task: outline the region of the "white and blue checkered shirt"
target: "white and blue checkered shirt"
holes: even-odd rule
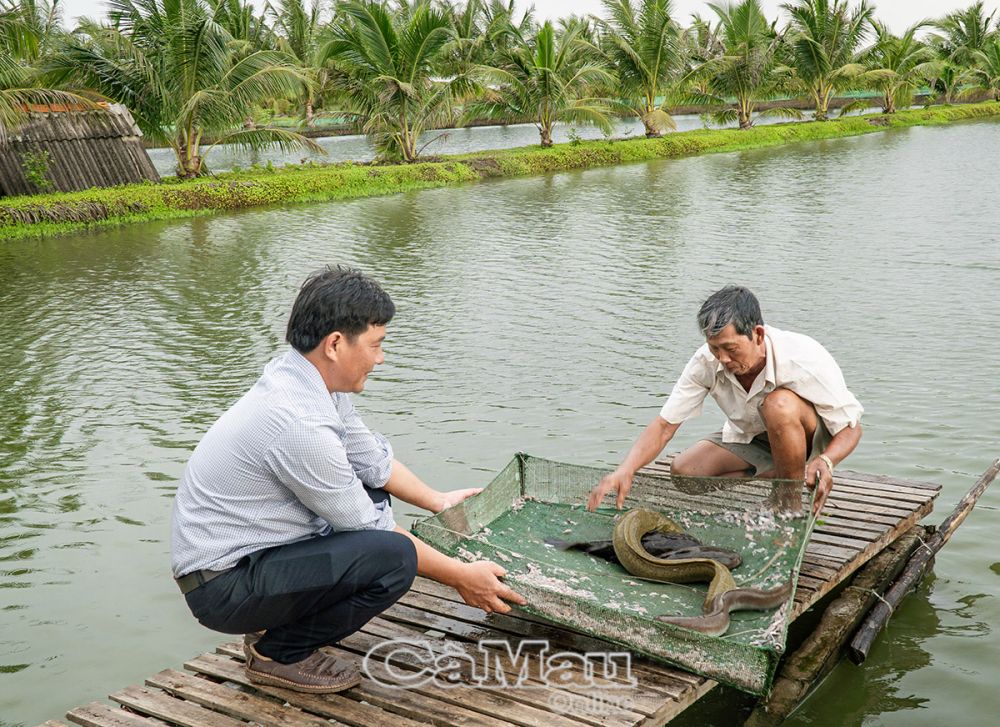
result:
[[[318,370],[294,349],[268,363],[257,383],[208,430],[192,454],[176,493],[172,526],[172,568],[175,578],[200,569],[223,570],[235,565],[242,556],[262,549],[297,541],[336,530],[394,529],[395,523],[389,502],[373,503],[363,486],[380,489],[389,478],[393,455],[386,438],[366,428],[346,393],[329,394]]]

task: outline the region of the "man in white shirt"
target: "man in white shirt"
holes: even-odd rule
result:
[[[637,471],[651,462],[673,437],[683,422],[700,414],[705,397],[711,395],[728,418],[722,430],[681,452],[673,461],[672,472],[677,475],[705,477],[746,477],[804,479],[810,487],[820,478],[813,509],[818,512],[832,486],[833,468],[853,451],[860,440],[862,407],[847,388],[840,368],[824,347],[808,336],[765,326],[757,299],[751,291],[741,286],[727,286],[707,299],[698,313],[698,324],[707,340],[686,366],[659,415],[648,425],[617,469],[603,478],[591,493],[587,507],[593,511],[609,492],[617,492],[616,505],[621,509]]]

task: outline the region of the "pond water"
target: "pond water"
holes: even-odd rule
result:
[[[35,724],[212,648],[221,638],[195,624],[169,576],[169,522],[172,494],[192,448],[213,420],[255,380],[267,360],[280,351],[289,306],[304,275],[326,263],[352,263],[379,278],[398,304],[381,366],[355,401],[370,425],[389,435],[399,458],[440,489],[483,484],[519,450],[568,462],[613,465],[659,408],[699,339],[693,315],[706,294],[736,281],[756,289],[769,324],[814,335],[835,355],[866,411],[864,439],[848,465],[853,469],[940,482],[944,487],[933,522],[939,522],[1000,450],[996,283],[1000,272],[1000,124],[981,122],[464,186],[379,198],[252,211],[0,246],[0,544],[0,725]],[[791,721],[794,725],[992,723],[996,706],[995,655],[1000,653],[999,490],[993,489],[937,558],[936,574],[903,604],[864,667],[841,665]],[[709,411],[684,427],[671,448],[681,448],[720,425],[720,414]]]

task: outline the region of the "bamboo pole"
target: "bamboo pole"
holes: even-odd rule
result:
[[[767,727],[781,723],[798,705],[812,687],[830,671],[841,659],[844,646],[877,598],[877,594],[886,588],[905,566],[910,555],[928,535],[924,527],[917,525],[908,530],[860,569],[847,587],[828,605],[816,627],[797,649],[785,659],[769,695],[756,706],[744,727]]]
[[[895,609],[908,592],[916,587],[932,562],[934,557],[972,510],[980,497],[1000,471],[1000,459],[996,459],[992,464],[959,502],[953,511],[941,524],[933,536],[913,555],[901,574],[867,616],[848,647],[848,656],[852,662],[859,665],[864,662],[876,638],[885,626]]]

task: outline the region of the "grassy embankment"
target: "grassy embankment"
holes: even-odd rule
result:
[[[180,218],[213,212],[303,202],[367,197],[470,182],[486,178],[512,177],[684,156],[701,153],[736,151],[802,141],[847,137],[890,129],[1000,116],[1000,102],[985,103],[903,111],[891,116],[871,115],[824,122],[806,122],[756,127],[749,130],[698,130],[669,134],[659,139],[602,140],[560,144],[552,148],[529,147],[456,156],[416,164],[375,166],[349,163],[325,166],[289,166],[270,171],[236,172],[199,179],[0,199],[0,241],[68,233],[86,228],[113,226],[134,222]]]

